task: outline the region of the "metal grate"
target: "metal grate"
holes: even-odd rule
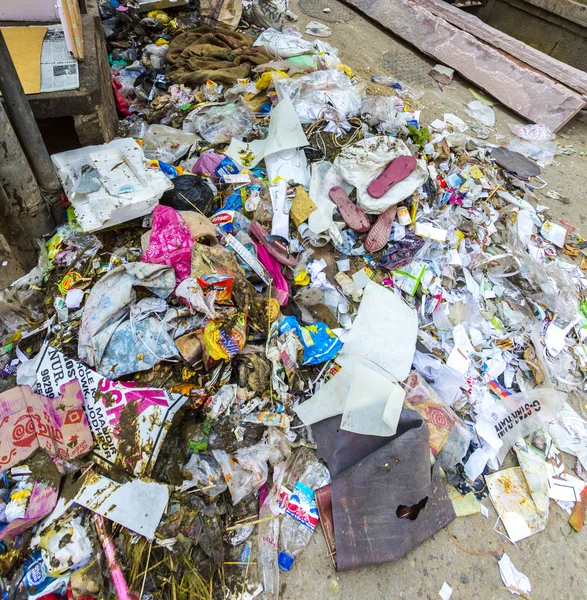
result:
[[[433,67],[435,63],[427,60],[414,49],[404,47],[399,44],[395,44],[393,49],[382,56],[380,63],[387,73],[401,82],[417,87],[430,89],[436,86],[434,80],[429,76],[429,72]]]
[[[299,7],[302,12],[321,21],[333,23],[347,22],[355,18],[356,14],[353,10],[337,2],[332,2],[328,0],[299,0]],[[323,8],[330,8],[330,12],[323,12]]]

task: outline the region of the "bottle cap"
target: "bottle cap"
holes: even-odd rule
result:
[[[285,571],[290,571],[292,567],[294,562],[294,558],[284,552],[280,552],[278,559],[278,563],[280,568]]]

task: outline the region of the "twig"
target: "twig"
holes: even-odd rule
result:
[[[281,515],[275,515],[277,516],[272,516],[261,519],[254,521],[249,522],[235,525],[226,528],[225,531],[230,531],[244,527],[247,527],[251,525],[255,525],[261,523],[273,520],[280,518]]]
[[[222,563],[224,564],[222,565],[246,565],[250,564],[254,565],[258,564],[256,562],[244,561],[227,561]]]
[[[142,600],[147,575],[149,568],[149,564],[152,546],[152,540],[149,545],[149,547],[147,559],[146,563],[147,567],[144,572],[144,575],[138,600]]]

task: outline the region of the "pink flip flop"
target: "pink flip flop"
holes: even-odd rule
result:
[[[387,243],[392,229],[392,225],[397,213],[397,206],[393,205],[378,217],[376,221],[365,238],[364,247],[367,252],[376,252],[382,249]]]
[[[370,227],[370,222],[364,211],[359,207],[351,202],[343,188],[334,185],[329,191],[329,197],[339,210],[346,224],[352,229],[361,233],[369,231]]]
[[[417,162],[415,158],[411,156],[399,156],[390,162],[376,179],[371,182],[367,189],[368,194],[372,197],[378,199],[382,197],[392,186],[408,177],[414,170],[417,166]]]
[[[271,239],[271,237],[267,231],[260,223],[253,221],[250,227],[250,233],[255,236],[261,245],[265,247],[268,253],[280,263],[286,266],[293,267],[297,266],[298,262],[296,258],[289,254],[286,250]]]

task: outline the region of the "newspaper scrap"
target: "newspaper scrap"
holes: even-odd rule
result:
[[[47,346],[38,360],[37,369],[38,392],[49,398],[55,398],[59,393],[60,386],[75,379],[79,380],[84,400],[84,407],[95,442],[94,456],[106,469],[115,465],[136,476],[148,475],[154,466],[169,425],[175,414],[188,398],[162,389],[146,387],[134,382],[115,382],[102,377],[82,363],[69,358],[51,346]]]
[[[44,39],[41,52],[41,93],[77,89],[79,88],[79,70],[78,63],[72,56],[68,50],[64,31],[62,25],[53,25],[47,27],[47,32]]]
[[[86,415],[84,414],[82,390],[78,381],[74,380],[59,387],[51,398],[32,393],[28,386],[19,386],[0,394],[0,473],[23,461],[38,448],[43,448],[52,456],[67,460],[71,460],[90,451],[93,442]]]

